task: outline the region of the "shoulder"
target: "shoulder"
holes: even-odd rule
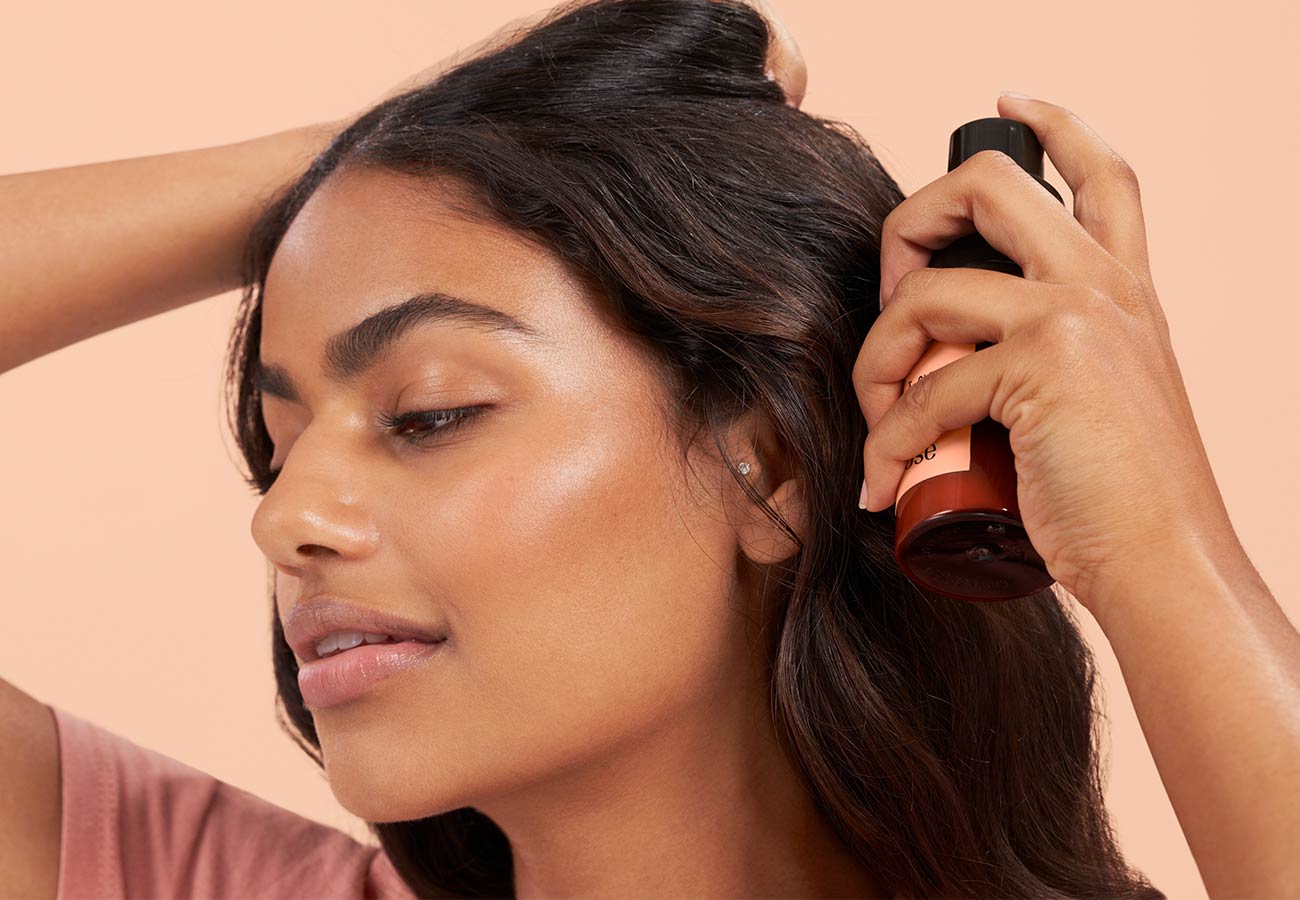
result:
[[[309,819],[53,705],[60,746],[63,820],[58,897],[105,896],[412,897],[380,849],[361,843],[341,831]]]

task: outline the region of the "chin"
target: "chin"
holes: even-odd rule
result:
[[[373,770],[358,772],[327,767],[327,776],[332,793],[345,810],[363,820],[372,823],[384,823],[416,820],[447,812],[466,805],[459,793],[440,789],[444,786],[422,780],[397,778],[391,773]]]
[[[366,821],[378,823],[417,820],[467,805],[463,781],[436,742],[423,741],[408,731],[400,734],[391,728],[375,730],[351,728],[341,723],[317,719],[325,775],[331,791],[344,810]]]

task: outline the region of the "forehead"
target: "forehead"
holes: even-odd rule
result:
[[[578,325],[573,319],[592,317],[589,290],[552,254],[503,225],[459,212],[457,206],[477,205],[454,179],[423,179],[378,169],[348,168],[332,174],[305,203],[278,246],[267,273],[262,312],[262,359],[276,361],[294,354],[296,348],[319,348],[331,337],[370,314],[417,293],[437,291],[491,305],[525,320],[547,334],[562,334]]]

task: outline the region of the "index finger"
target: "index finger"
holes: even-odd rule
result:
[[[928,267],[932,251],[945,247],[957,239],[977,231],[990,245],[1018,264],[1027,279],[1057,283],[1086,282],[1105,252],[1061,203],[1004,152],[985,150],[971,156],[954,169],[910,195],[891,211],[882,225],[880,259],[881,308],[888,301],[899,281],[908,271]]]
[[[1145,226],[1137,180],[1132,167],[1092,129],[1069,109],[1040,100],[1003,94],[998,101],[999,111],[1005,109],[1032,129],[1047,155],[1072,192],[1074,216],[1099,244],[1135,275],[1149,276],[1149,264]]]

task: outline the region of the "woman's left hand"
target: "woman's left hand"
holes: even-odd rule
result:
[[[881,243],[881,312],[860,349],[852,377],[869,432],[863,450],[869,511],[893,506],[906,460],[950,430],[991,417],[1009,429],[1017,476],[1018,504],[1027,533],[1053,578],[1095,614],[1110,586],[1140,571],[1145,559],[1182,544],[1236,540],[1195,423],[1151,277],[1138,185],[1132,168],[1068,109],[1044,101],[1001,97],[998,114],[1029,124],[1073,194],[1073,215],[1004,153],[983,151],[902,201],[884,221]],[[1025,277],[968,268],[927,268],[931,251],[974,231],[1019,265]],[[995,344],[937,369],[904,392],[901,384],[932,341]]]

